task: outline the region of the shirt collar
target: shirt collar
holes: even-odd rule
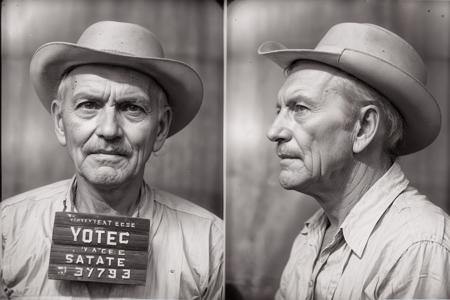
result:
[[[151,218],[153,213],[153,203],[154,197],[152,189],[148,186],[143,179],[140,191],[140,197],[139,202],[136,208],[131,217]],[[69,212],[78,212],[76,206],[74,202],[77,185],[76,175],[74,175],[71,180],[69,187],[68,187],[64,201],[64,211]]]
[[[67,212],[77,212],[76,208],[74,204],[74,196],[76,191],[77,183],[76,179],[76,175],[75,174],[72,178],[67,190],[66,195],[64,201],[64,211]]]
[[[304,224],[304,228],[302,229],[301,234],[307,234],[311,231],[313,231],[323,226],[326,226],[328,221],[325,214],[323,209],[321,208],[312,215]]]
[[[352,209],[340,227],[342,230],[346,242],[357,256],[361,257],[370,236],[374,228],[383,215],[400,193],[406,189],[409,183],[401,169],[400,165],[395,161],[390,169],[369,189]]]

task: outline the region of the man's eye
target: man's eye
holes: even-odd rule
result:
[[[137,105],[133,104],[124,104],[120,106],[120,110],[132,113],[138,113],[145,112],[145,110],[141,107]]]
[[[86,101],[79,104],[78,104],[77,108],[82,109],[91,110],[98,109],[99,107],[98,103],[97,103],[93,101]]]
[[[292,110],[297,113],[298,112],[304,112],[309,110],[309,108],[301,104],[295,104],[294,106],[293,104]]]

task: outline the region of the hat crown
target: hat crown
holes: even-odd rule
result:
[[[103,21],[92,24],[84,31],[80,37],[77,43],[80,46],[102,51],[138,57],[156,57],[160,58],[164,57],[164,52],[161,44],[154,34],[145,28],[135,24],[110,21]]]
[[[426,71],[424,63],[420,56],[409,43],[397,35],[379,26],[372,24],[348,23],[341,23],[332,27],[325,35],[316,46],[315,50],[322,51],[342,51],[349,50],[358,51],[381,59],[395,66],[425,84],[426,82]]]

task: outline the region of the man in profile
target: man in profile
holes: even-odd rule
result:
[[[223,234],[222,221],[212,214],[188,201],[149,186],[143,180],[145,165],[151,155],[162,147],[167,137],[175,134],[187,125],[196,115],[201,105],[203,90],[200,77],[191,67],[181,62],[164,58],[162,46],[152,33],[139,25],[107,21],[93,24],[85,30],[76,44],[59,42],[45,44],[36,51],[31,62],[30,73],[33,84],[42,103],[52,116],[56,135],[60,144],[66,147],[75,167],[75,175],[72,179],[51,184],[2,201],[0,205],[2,245],[0,254],[1,288],[7,297],[55,297],[59,298],[85,297],[165,299],[221,299],[223,292]],[[123,226],[128,226],[137,218],[149,219],[149,230],[143,234],[148,237],[148,261],[135,261],[146,266],[143,285],[105,283],[48,279],[54,217],[57,212],[70,212],[75,216],[79,213],[126,217]],[[128,235],[108,235],[108,245],[128,242]],[[92,241],[92,231],[83,232],[83,240]],[[81,236],[80,229],[71,228],[74,240]],[[70,253],[66,255],[66,262],[74,262]]]
[[[399,156],[417,152],[433,142],[440,130],[440,110],[434,99],[425,87],[426,75],[424,63],[415,50],[399,36],[381,27],[370,24],[342,23],[332,27],[314,49],[288,49],[279,43],[267,42],[260,47],[259,53],[272,60],[284,69],[287,77],[278,94],[277,115],[268,132],[269,139],[276,143],[281,169],[279,180],[283,187],[313,196],[322,208],[306,222],[294,243],[289,260],[284,270],[276,299],[379,299],[450,298],[450,220],[448,215],[410,185],[397,161]]]

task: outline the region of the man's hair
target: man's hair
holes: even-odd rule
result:
[[[351,110],[352,121],[356,121],[357,116],[361,108],[370,104],[377,106],[381,112],[381,121],[385,130],[383,151],[393,160],[400,154],[398,148],[403,138],[404,126],[404,120],[396,108],[382,94],[358,79],[344,72],[339,71],[332,75],[334,75],[330,83],[333,82],[338,87],[340,87],[344,97],[350,104]]]
[[[152,84],[150,84],[147,92],[151,100],[152,99],[157,99],[158,107],[161,109],[169,106],[166,93],[162,87],[155,81],[157,80],[152,79]],[[62,101],[65,99],[65,95],[71,83],[70,80],[70,73],[75,69],[70,69],[64,73],[58,86],[56,96],[56,100]],[[150,76],[146,74],[142,73],[146,76],[150,78]],[[138,72],[140,71],[135,71]]]
[[[56,98],[58,100],[62,102],[65,98],[65,95],[69,86],[69,75],[70,71],[68,71],[63,74],[57,89]]]

